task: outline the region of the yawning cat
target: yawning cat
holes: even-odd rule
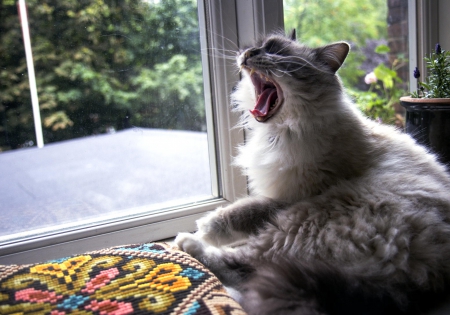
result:
[[[249,314],[382,314],[419,313],[426,308],[427,302],[438,300],[450,281],[450,176],[436,158],[407,135],[363,117],[346,95],[336,72],[342,65],[349,51],[349,44],[340,42],[313,49],[297,43],[294,31],[291,36],[271,35],[239,53],[237,64],[242,69],[243,77],[232,97],[234,108],[243,112],[241,123],[246,130],[246,144],[240,148],[236,163],[248,177],[251,196],[215,211],[198,221],[198,231],[194,234],[180,233],[176,239],[178,246],[202,262],[226,284],[240,292],[239,301]],[[246,245],[234,247],[225,246],[243,239]]]

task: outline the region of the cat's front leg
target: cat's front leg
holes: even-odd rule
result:
[[[198,260],[204,265],[220,279],[222,283],[228,286],[235,286],[240,284],[245,276],[253,270],[242,261],[245,261],[245,255],[239,253],[239,249],[225,248],[219,248],[205,242],[198,235],[189,233],[179,233],[174,241],[180,249],[189,254]]]
[[[245,239],[248,234],[241,231],[236,230],[229,224],[229,220],[227,218],[227,211],[229,211],[228,206],[223,208],[219,208],[209,213],[198,220],[196,222],[198,230],[195,234],[195,236],[217,247],[230,244],[242,239]]]
[[[246,197],[224,208],[219,208],[197,221],[198,231],[194,234],[198,237],[216,246],[226,245],[247,237],[251,234],[256,234],[258,230],[264,223],[268,221],[280,210],[286,207],[285,203],[264,197]]]

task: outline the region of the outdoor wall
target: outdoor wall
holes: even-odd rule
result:
[[[388,0],[388,15],[387,19],[388,25],[388,44],[391,50],[389,56],[391,64],[396,58],[397,60],[399,54],[404,54],[405,59],[409,59],[408,50],[408,0]],[[406,82],[409,76],[408,65],[407,64],[398,70],[398,74],[403,81]]]

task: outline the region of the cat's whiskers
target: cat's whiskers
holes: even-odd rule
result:
[[[282,63],[297,64],[305,66],[308,65],[315,69],[316,70],[324,73],[328,73],[327,71],[318,67],[306,59],[299,56],[288,56],[290,57],[284,56],[278,56],[277,60],[274,62],[278,63]],[[292,59],[298,59],[302,61],[303,61],[303,63],[292,61]]]
[[[280,53],[287,48],[289,47],[287,46],[283,46],[282,48],[277,51],[274,55],[276,56],[280,56]]]
[[[298,63],[297,64],[298,65],[300,66],[296,68],[286,69],[282,69],[284,70],[279,69],[277,70],[284,71],[286,73],[291,73],[296,72],[306,67],[306,65]],[[286,63],[290,65],[293,64],[295,65],[296,63],[282,62],[279,63]]]
[[[284,76],[285,75],[292,76],[292,74],[291,74],[285,70],[277,69],[273,69],[275,70],[269,70],[272,74],[278,78],[280,78]],[[278,71],[281,72],[281,75],[277,75],[274,71]]]
[[[236,55],[234,51],[225,49],[213,48],[206,48],[201,50],[203,54],[205,51],[207,56],[222,58],[226,60],[230,60],[234,62],[235,62],[236,58]],[[230,53],[228,56],[227,53]]]
[[[214,32],[209,28],[202,28],[205,32],[206,33],[205,36],[200,36],[202,37],[206,37],[207,41],[208,39],[208,37],[217,37],[224,40],[223,43],[228,43],[228,46],[232,46],[230,47],[235,50],[232,51],[235,52],[239,50],[239,48],[237,44],[232,40],[229,38],[228,37],[216,32]],[[236,32],[232,34],[235,36],[237,36]]]

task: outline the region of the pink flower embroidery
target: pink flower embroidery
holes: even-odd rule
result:
[[[100,313],[100,315],[122,315],[129,314],[133,313],[133,308],[131,303],[113,301],[109,300],[107,300],[99,302],[95,300],[85,307],[85,309],[94,311]]]
[[[16,300],[20,300],[32,302],[45,303],[45,302],[56,303],[60,298],[61,300],[62,296],[50,291],[45,291],[37,290],[33,288],[30,288],[22,290],[16,292],[15,294],[15,298]]]
[[[94,293],[95,291],[96,290],[106,285],[119,274],[119,272],[117,268],[112,268],[110,269],[101,271],[101,272],[92,279],[86,284],[86,288],[81,291],[81,292],[86,293],[86,292],[90,294]]]

